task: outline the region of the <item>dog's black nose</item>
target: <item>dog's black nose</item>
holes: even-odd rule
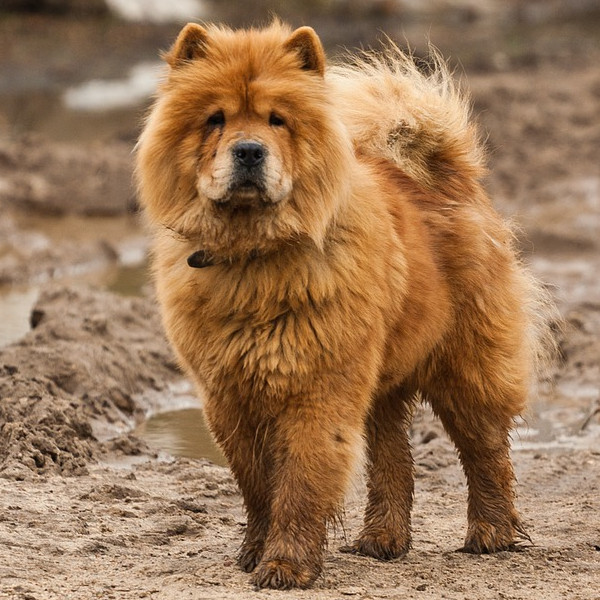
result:
[[[260,143],[252,141],[244,141],[236,144],[233,149],[233,154],[236,161],[237,162],[245,167],[250,168],[259,166],[264,161],[265,155],[265,149]]]

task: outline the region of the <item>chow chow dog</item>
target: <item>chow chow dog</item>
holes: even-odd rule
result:
[[[310,587],[321,571],[328,523],[339,512],[351,477],[364,453],[368,493],[363,529],[348,550],[380,559],[399,558],[410,549],[413,470],[408,429],[416,398],[429,402],[457,449],[468,483],[468,527],[463,549],[474,554],[507,550],[526,534],[514,505],[513,470],[509,453],[509,433],[526,402],[544,327],[543,295],[516,255],[511,231],[492,207],[481,182],[486,169],[477,131],[469,116],[469,103],[437,57],[426,70],[389,42],[380,52],[364,52],[341,65],[328,67],[321,41],[309,26],[293,30],[278,21],[262,29],[234,31],[225,27],[187,24],[165,57],[169,67],[138,143],[137,168],[140,201],[153,232],[153,270],[167,334],[181,362],[201,391],[206,419],[239,484],[247,513],[247,528],[238,560],[258,588]]]

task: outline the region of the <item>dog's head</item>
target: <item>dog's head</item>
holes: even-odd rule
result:
[[[279,22],[265,29],[240,31],[189,24],[181,32],[172,48],[165,57],[170,69],[149,117],[138,147],[138,177],[141,201],[153,222],[171,229],[200,248],[218,256],[233,257],[250,252],[272,249],[280,243],[305,237],[321,244],[328,225],[347,193],[347,173],[351,166],[352,149],[348,137],[331,104],[324,79],[325,57],[320,41],[312,29],[303,27],[293,32]]]

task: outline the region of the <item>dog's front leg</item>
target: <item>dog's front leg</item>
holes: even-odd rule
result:
[[[239,399],[231,400],[226,397],[215,401],[207,400],[205,407],[205,415],[217,442],[225,455],[243,495],[247,516],[247,526],[244,540],[238,555],[238,563],[245,572],[252,572],[262,557],[270,519],[271,489],[271,475],[273,464],[270,441],[272,425],[268,420],[258,421],[248,412],[239,414]]]
[[[311,585],[321,572],[327,523],[341,507],[346,489],[361,451],[366,407],[361,409],[355,397],[352,402],[353,406],[345,405],[338,399],[320,398],[289,398],[286,407],[276,421],[273,454],[275,460],[270,525],[263,556],[254,574],[254,583],[261,588],[289,589],[295,587],[305,588]]]

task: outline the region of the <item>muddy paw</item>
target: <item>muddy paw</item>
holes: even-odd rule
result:
[[[253,579],[254,584],[259,588],[268,588],[284,590],[295,588],[307,588],[313,583],[318,574],[310,569],[298,565],[283,559],[274,559],[261,562],[256,569]]]
[[[241,569],[248,573],[253,571],[259,563],[262,557],[264,550],[264,544],[261,540],[256,542],[244,542],[238,554],[237,561]]]
[[[477,554],[484,554],[517,549],[521,548],[522,543],[527,541],[531,543],[531,539],[525,531],[520,523],[501,525],[503,526],[496,526],[486,522],[478,522],[470,525],[466,538],[464,546],[458,552]]]
[[[406,555],[410,547],[410,540],[402,539],[385,534],[376,535],[372,534],[364,534],[350,546],[344,546],[340,548],[340,552],[351,553],[373,557],[380,560],[391,560]]]

